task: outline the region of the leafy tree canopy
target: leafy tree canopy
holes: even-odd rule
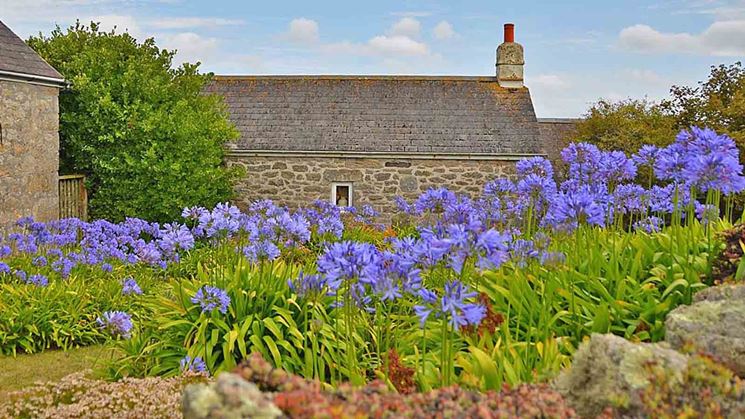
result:
[[[152,38],[139,42],[127,33],[105,32],[93,21],[88,27],[78,22],[64,31],[58,27],[48,36],[40,35],[28,39],[28,44],[65,76],[72,87],[60,93],[61,173],[82,172],[88,176],[90,214],[94,217],[115,220],[136,216],[151,220],[167,221],[176,219],[183,207],[194,205],[210,206],[230,198],[232,191],[231,181],[235,173],[223,166],[224,142],[237,136],[237,130],[229,123],[221,97],[201,94],[211,75],[198,73],[199,63],[173,67],[174,51],[159,49]]]
[[[697,87],[685,86],[672,86],[670,90],[671,97],[658,103],[645,100],[628,100],[617,102],[601,100],[591,106],[578,126],[574,140],[591,142],[605,149],[619,149],[630,153],[638,149],[641,144],[648,143],[662,146],[671,143],[679,130],[694,126],[707,126],[718,132],[727,134],[735,140],[741,151],[741,157],[745,157],[745,75],[745,69],[739,61],[731,65],[712,66],[708,80],[699,82]]]

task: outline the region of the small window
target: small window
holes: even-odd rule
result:
[[[345,182],[343,183],[333,183],[331,191],[331,203],[338,206],[345,207],[353,205],[353,187],[351,182]]]

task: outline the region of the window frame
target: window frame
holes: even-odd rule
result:
[[[348,207],[353,206],[353,202],[354,190],[353,182],[332,182],[331,187],[331,191],[330,200],[333,205],[337,205],[337,187],[344,186],[348,187],[348,196],[347,194],[348,202]]]

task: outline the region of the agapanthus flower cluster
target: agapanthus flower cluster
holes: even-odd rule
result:
[[[102,314],[96,321],[100,329],[101,329],[113,337],[130,338],[133,326],[131,317],[128,313],[121,311],[107,311]]]
[[[201,374],[210,375],[206,364],[202,358],[198,356],[193,358],[187,355],[180,360],[179,366],[182,373],[187,372],[191,372]]]
[[[125,279],[122,284],[122,295],[140,295],[143,293],[141,289],[137,283],[135,279],[130,277]]]
[[[210,313],[214,310],[217,310],[222,313],[225,314],[232,301],[226,291],[214,286],[204,285],[198,289],[194,296],[191,298],[191,302],[200,306],[203,313]]]
[[[419,318],[420,324],[423,328],[430,317],[439,318],[444,318],[453,329],[457,331],[466,326],[478,326],[486,313],[486,309],[483,305],[469,301],[475,299],[477,293],[470,291],[464,284],[456,280],[447,282],[444,286],[444,291],[442,297],[438,298],[436,294],[429,290],[423,290],[420,294],[423,302],[414,307],[415,314]]]
[[[312,300],[325,296],[331,296],[339,287],[342,280],[330,280],[327,276],[319,274],[305,274],[301,272],[297,278],[293,280],[288,280],[288,284],[291,290],[301,297]]]

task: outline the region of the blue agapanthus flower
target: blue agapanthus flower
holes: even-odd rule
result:
[[[420,321],[420,325],[424,326],[429,317],[433,315],[437,318],[444,318],[453,329],[456,331],[467,325],[478,326],[486,314],[486,309],[482,304],[473,303],[466,301],[476,297],[477,293],[469,291],[467,287],[459,281],[455,280],[445,283],[443,295],[438,301],[435,294],[427,290],[423,290],[419,293],[424,303],[414,307],[414,311]]]
[[[327,295],[334,295],[341,284],[341,280],[331,280],[326,276],[318,274],[308,275],[301,272],[295,280],[288,280],[288,284],[291,290],[302,298],[316,298]]]
[[[35,274],[28,277],[26,283],[35,285],[39,287],[44,287],[48,285],[48,278],[45,276],[41,274]]]
[[[124,279],[122,286],[122,295],[140,295],[143,293],[141,289],[137,283],[135,279],[131,277]]]
[[[133,326],[130,315],[122,311],[107,311],[102,314],[102,316],[98,317],[96,321],[100,328],[112,336],[115,337],[130,338]]]
[[[377,264],[380,257],[380,252],[373,244],[348,241],[343,241],[330,244],[322,255],[318,259],[317,264],[319,272],[325,275],[331,281],[339,280],[344,281],[360,277],[367,266]]]
[[[180,370],[182,373],[187,371],[196,373],[210,375],[206,364],[201,357],[196,357],[192,358],[188,355],[180,360]]]
[[[659,232],[664,225],[664,221],[660,218],[655,216],[648,216],[634,223],[633,227],[635,231],[643,231],[648,233],[652,233]]]
[[[543,157],[533,157],[529,158],[525,158],[518,161],[515,166],[518,177],[523,178],[532,175],[544,178],[553,178],[554,174],[553,168],[551,162],[547,159]]]
[[[253,242],[247,246],[243,247],[243,254],[251,263],[258,263],[262,261],[271,261],[276,259],[280,256],[281,252],[277,245],[270,240],[266,239],[263,239],[258,241]]]
[[[203,313],[209,313],[216,309],[222,313],[225,314],[231,302],[231,300],[227,292],[217,287],[205,285],[200,288],[191,299],[192,303],[200,305]]]
[[[554,226],[566,226],[573,228],[580,224],[587,224],[591,225],[604,226],[606,221],[606,211],[603,205],[598,202],[597,196],[589,192],[588,188],[581,188],[575,191],[558,193],[549,212],[550,212]]]

